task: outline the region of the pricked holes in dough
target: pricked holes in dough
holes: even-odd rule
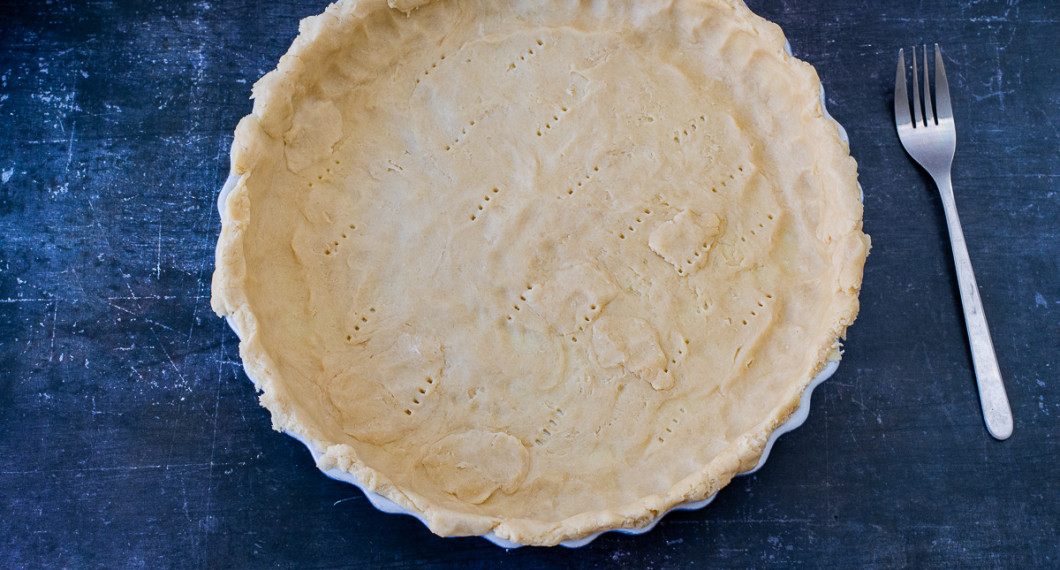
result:
[[[541,427],[538,433],[538,437],[534,440],[534,444],[538,446],[544,446],[549,440],[558,430],[560,426],[560,420],[564,414],[561,408],[553,408],[549,418],[543,427]]]
[[[663,422],[663,430],[656,438],[659,443],[664,443],[667,438],[674,433],[674,432],[682,422],[687,412],[682,406],[673,416]]]
[[[690,138],[698,130],[698,126],[706,121],[705,115],[701,115],[688,121],[686,125],[674,131],[673,141],[678,144],[681,144]]]
[[[716,194],[719,192],[718,187],[727,188],[728,184],[724,176],[717,185],[711,187],[711,192]],[[727,175],[728,181],[735,181],[735,175],[731,173]],[[737,168],[738,172],[744,172],[744,168],[742,165]]]
[[[436,386],[436,381],[432,376],[427,376],[422,384],[417,388],[415,393],[412,397],[410,406],[403,411],[408,417],[415,413],[416,408],[420,407],[425,403],[427,398],[433,393]]]
[[[355,313],[353,319],[354,324],[350,333],[346,335],[346,342],[361,342],[362,329],[367,327],[369,320],[367,316],[363,314],[359,315]],[[368,313],[375,313],[376,309],[372,307],[368,309]]]
[[[690,342],[689,339],[681,337],[680,342],[677,343],[676,352],[676,357],[682,357],[685,355],[688,346]],[[671,359],[671,363],[676,364],[678,359],[674,358],[675,359]]]
[[[754,226],[752,226],[749,232],[752,236],[757,236],[760,231],[769,231],[767,228],[767,222],[771,227],[776,218],[776,214],[770,213],[765,216],[765,221],[761,221]]]
[[[501,191],[499,187],[494,187],[485,193],[482,201],[477,205],[477,209],[470,216],[470,220],[473,222],[477,220],[479,216],[483,214],[486,207],[490,205],[494,198],[498,198]]]
[[[477,122],[483,118],[482,116],[478,119],[471,119],[465,126],[461,128],[460,134],[455,137],[447,144],[443,147],[445,151],[451,151],[460,143],[465,140],[471,128],[476,126]]]
[[[521,305],[527,303],[527,296],[534,288],[533,284],[527,284],[524,292],[517,297],[519,301],[513,304],[513,311],[521,311]],[[513,321],[516,315],[514,312],[507,315],[506,318],[507,321]]]
[[[667,228],[676,224],[676,220],[689,214],[682,212],[656,229],[649,239],[649,246],[665,260],[673,266],[677,273],[683,277],[690,271],[694,271],[696,266],[711,248],[711,238],[699,244],[692,244],[692,239],[697,239],[694,235],[689,238],[682,238],[684,245],[678,248],[673,248],[666,245],[666,237],[661,237],[657,246],[653,243],[659,235],[658,231],[666,234]],[[702,231],[692,222],[686,217],[682,224],[687,224],[698,231]],[[670,202],[663,200],[660,205],[665,208],[670,208]]]
[[[749,308],[744,310],[747,312],[742,316],[731,316],[725,319],[726,323],[731,326],[737,325],[743,327],[754,326],[759,319],[764,316],[769,320],[768,314],[770,314],[772,307],[770,302],[773,298],[772,294],[766,293]],[[736,350],[733,360],[736,363],[742,347]],[[749,360],[745,365],[750,368],[752,360]]]
[[[325,255],[331,255],[337,252],[341,244],[340,241],[335,240],[325,246],[323,251]],[[356,230],[356,224],[348,224],[348,231],[344,230],[339,233],[342,240],[348,239],[353,230]]]
[[[325,250],[324,251],[325,255],[330,255],[338,251],[338,248],[340,244],[339,241],[333,241],[325,246]]]
[[[553,129],[554,127],[558,125],[564,115],[569,112],[569,108],[565,105],[559,107],[559,110],[551,114],[550,118],[545,119],[543,126],[539,127],[536,133],[539,137],[543,136]]]
[[[513,56],[512,60],[505,69],[509,72],[518,68],[517,62],[527,62],[538,54],[538,50],[534,50],[533,46],[517,53],[517,55]],[[544,47],[544,42],[539,39],[535,41],[538,47]]]
[[[643,207],[640,211],[640,213],[635,215],[633,221],[617,233],[619,239],[626,239],[636,232],[640,226],[652,216],[654,211],[649,207]]]
[[[558,195],[556,199],[563,199],[571,197],[578,191],[589,183],[600,170],[598,165],[594,165],[590,170],[583,174],[583,178],[577,180],[577,181],[567,188],[565,194]]]
[[[436,60],[431,63],[429,67],[425,69],[423,75],[425,76],[429,76],[433,70],[437,69],[440,62],[446,60],[446,55],[441,53]],[[416,84],[420,83],[421,79],[419,78],[415,79]]]

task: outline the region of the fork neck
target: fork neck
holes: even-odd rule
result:
[[[963,257],[967,259],[966,243],[956,207],[950,172],[948,171],[933,177],[938,187],[952,247],[957,258]]]
[[[937,173],[932,173],[932,177],[937,185],[943,203],[947,211],[955,207],[955,202],[952,184],[951,172],[949,168],[944,171]]]

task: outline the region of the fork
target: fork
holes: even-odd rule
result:
[[[992,342],[957,211],[951,181],[951,167],[956,145],[955,128],[946,75],[939,46],[935,43],[935,101],[933,110],[929,80],[927,46],[924,47],[923,72],[923,106],[921,102],[915,47],[912,54],[913,70],[912,117],[906,87],[906,68],[904,51],[900,50],[896,76],[894,104],[896,128],[902,144],[908,154],[928,172],[938,187],[945,213],[956,270],[966,326],[984,419],[988,431],[995,439],[1004,440],[1011,436],[1013,429],[1013,418]]]

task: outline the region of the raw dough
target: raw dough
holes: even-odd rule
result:
[[[288,55],[254,86],[254,110],[237,128],[231,167],[240,180],[227,199],[213,285],[213,308],[232,318],[241,336],[240,352],[277,429],[295,433],[323,452],[321,467],[348,469],[370,489],[422,514],[434,532],[451,536],[489,533],[525,544],[553,544],[604,530],[642,526],[677,504],[707,498],[756,462],[771,431],[790,415],[809,380],[838,354],[838,341],[854,318],[869,238],[863,233],[855,163],[820,103],[820,84],[812,67],[785,54],[783,33],[735,0],[623,0],[576,2],[453,0],[386,2],[342,1],[304,23]]]

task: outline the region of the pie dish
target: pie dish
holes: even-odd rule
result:
[[[820,99],[821,87],[813,68],[787,54],[782,32],[734,0],[605,1],[591,3],[367,0],[338,3],[302,23],[300,34],[279,66],[254,85],[254,111],[238,124],[232,151],[233,186],[224,200],[212,305],[240,333],[240,356],[277,428],[305,441],[325,472],[347,474],[363,488],[415,514],[439,535],[488,535],[505,544],[550,545],[589,537],[605,530],[646,528],[671,508],[704,502],[736,475],[758,465],[771,435],[792,415],[811,380],[839,358],[839,342],[854,317],[869,239],[862,231],[856,165]]]

